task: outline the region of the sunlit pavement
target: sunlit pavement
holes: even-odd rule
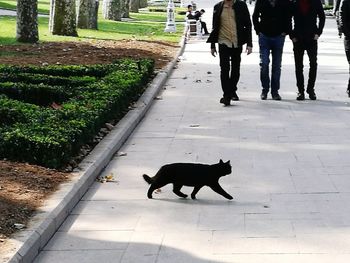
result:
[[[338,38],[334,19],[327,19],[324,32],[319,41],[319,66],[316,87],[317,101],[296,101],[294,66],[291,41],[287,38],[284,51],[280,93],[283,101],[260,100],[259,57],[256,39],[254,34],[254,53],[248,56],[242,53],[241,80],[237,89],[241,100],[225,108],[219,101],[221,94],[218,59],[210,56],[209,48],[204,39],[191,38],[179,63],[147,115],[128,140],[103,173],[102,176],[113,174],[116,182],[95,182],[42,252],[38,256],[35,262],[105,262],[156,262],[161,263],[218,262],[284,262],[349,262],[350,258],[350,146],[349,99],[345,93],[348,75],[348,66],[343,48],[342,40]],[[220,183],[235,199],[230,202],[205,187],[197,195],[198,200],[182,199],[172,193],[172,187],[168,185],[150,201],[146,195],[148,185],[142,180],[142,174],[154,175],[162,164],[175,162],[217,163],[220,159],[232,161],[233,173],[221,179]],[[208,7],[205,19],[210,25],[211,13]],[[305,57],[305,74],[307,77],[308,63]],[[192,189],[184,187],[183,192],[190,193]],[[208,0],[203,7],[210,6]]]

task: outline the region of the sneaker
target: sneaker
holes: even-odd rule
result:
[[[316,100],[317,98],[315,93],[314,92],[310,92],[312,93],[309,93],[309,99],[312,100]]]
[[[262,92],[260,96],[261,100],[266,100],[267,98],[267,94],[268,93]]]
[[[305,96],[304,93],[298,93],[297,98],[296,96],[296,100],[301,101],[301,100],[305,100]]]
[[[277,93],[275,94],[273,94],[272,97],[273,100],[281,100],[282,99],[280,95]]]
[[[229,106],[230,104],[230,100],[231,99],[227,98],[224,97],[220,99],[220,103],[224,104],[225,106]]]
[[[231,96],[231,99],[234,101],[239,101],[239,98],[236,92],[237,91],[234,91]]]

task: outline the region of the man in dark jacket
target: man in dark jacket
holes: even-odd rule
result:
[[[281,67],[283,48],[285,40],[285,36],[289,34],[291,27],[291,17],[292,5],[289,0],[257,0],[256,3],[252,18],[253,18],[254,29],[259,37],[260,61],[260,78],[262,86],[261,100],[267,100],[267,95],[271,86],[271,95],[274,100],[281,100],[281,96],[279,94],[280,83]],[[270,52],[272,55],[272,65],[271,82],[269,75]]]
[[[314,88],[317,74],[317,61],[318,45],[317,41],[323,30],[325,23],[325,15],[321,1],[322,0],[296,0],[293,10],[293,26],[291,34],[290,32],[290,37],[293,43],[293,47],[295,64],[295,71],[298,91],[297,100],[305,100],[304,88],[303,63],[304,52],[306,51],[309,59],[309,65],[310,65],[306,92],[307,92],[311,100],[316,100],[316,96]]]
[[[209,35],[209,33],[207,29],[206,23],[205,22],[201,20],[202,15],[206,12],[205,11],[204,9],[199,10],[201,11],[196,11],[194,15],[194,17],[195,19],[200,21],[201,25],[201,32],[204,32],[204,35]]]
[[[350,0],[342,0],[339,13],[339,25],[340,33],[344,33],[344,46],[346,55],[349,65],[349,73],[350,71]],[[347,91],[349,98],[350,96],[350,78],[349,76]]]
[[[218,3],[214,6],[213,19],[213,28],[207,41],[209,43],[211,43],[211,54],[215,57],[217,53],[215,44],[218,43],[219,50],[220,66],[221,70],[220,74],[221,84],[223,92],[223,98],[220,99],[220,103],[222,103],[226,106],[230,105],[230,100],[239,100],[237,93],[237,85],[240,75],[240,68],[242,48],[243,44],[247,44],[246,49],[247,54],[252,53],[252,40],[250,15],[246,3],[240,0],[225,0]]]

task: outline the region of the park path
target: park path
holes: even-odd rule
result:
[[[35,263],[98,262],[150,262],[154,263],[231,262],[255,263],[290,262],[350,262],[350,186],[350,135],[350,100],[345,93],[348,75],[348,66],[344,53],[342,40],[338,38],[334,19],[327,19],[324,33],[319,40],[319,67],[316,88],[318,100],[295,101],[296,93],[292,47],[290,40],[286,41],[283,62],[280,93],[283,101],[260,100],[259,59],[257,40],[254,35],[254,53],[248,56],[242,54],[241,79],[238,90],[241,100],[228,108],[219,103],[221,94],[218,59],[211,57],[205,39],[192,38],[188,42],[178,64],[148,113],[117,155],[112,160],[101,175],[113,174],[117,182],[104,183],[95,182],[37,258]],[[197,195],[198,200],[180,199],[172,193],[171,186],[164,187],[152,200],[146,198],[147,187],[141,176],[144,172],[152,176],[163,164],[175,162],[217,163],[219,159],[231,160],[234,172],[220,181],[224,189],[234,196],[234,201],[228,201],[208,189],[202,189]],[[211,1],[202,6],[207,9],[205,19],[210,23]],[[191,189],[184,187],[182,192],[189,193]]]

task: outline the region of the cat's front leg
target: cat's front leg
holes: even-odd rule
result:
[[[217,193],[221,195],[230,200],[231,200],[234,198],[224,190],[219,184],[220,183],[215,183],[217,184],[210,185],[210,188]]]
[[[196,195],[198,192],[203,186],[195,186],[193,192],[192,190],[191,197],[192,199],[196,199]]]

